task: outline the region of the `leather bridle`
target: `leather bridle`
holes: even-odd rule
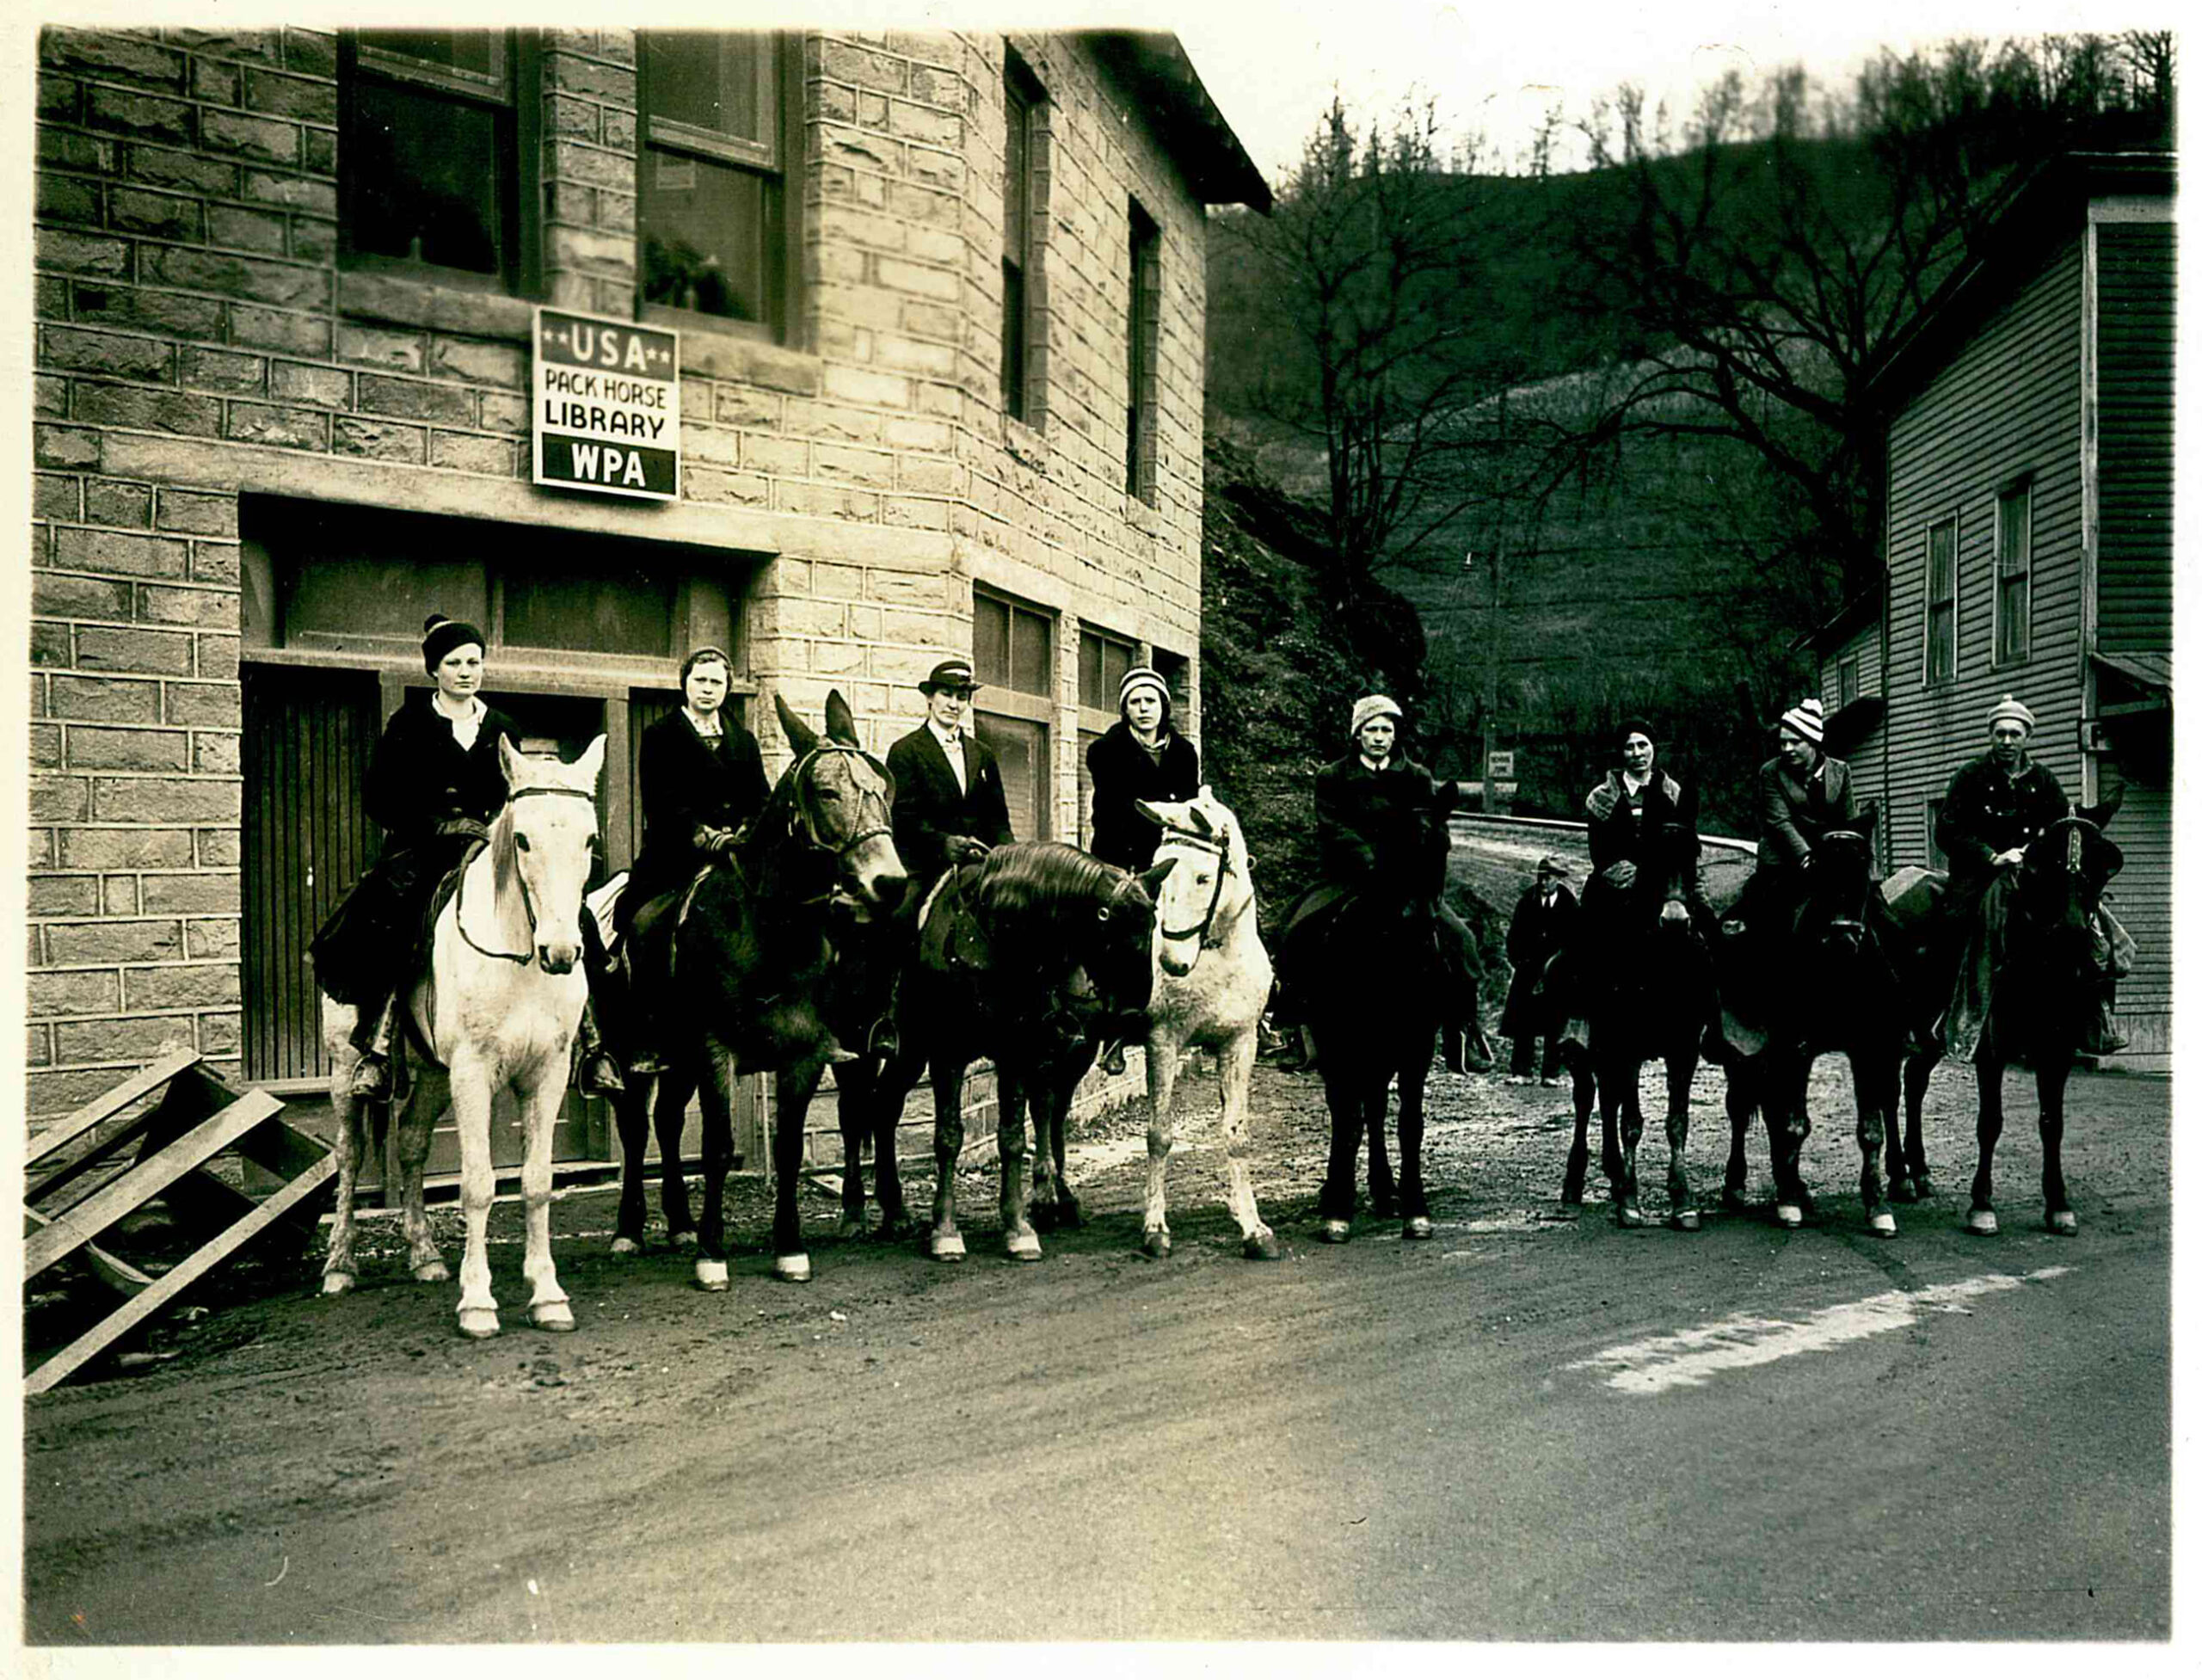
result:
[[[1221,897],[1231,865],[1228,834],[1220,840],[1172,825],[1165,825],[1163,845],[1186,845],[1214,853],[1219,861],[1215,881],[1206,910],[1199,922],[1194,927],[1173,930],[1166,927],[1159,929],[1159,936],[1167,942],[1197,937],[1205,946],[1221,902]]]
[[[454,905],[454,922],[464,942],[480,955],[526,966],[533,963],[536,953],[532,938],[539,921],[535,903],[525,871],[515,865],[531,938],[529,951],[521,954],[489,949],[477,943],[465,929],[464,916],[465,871],[461,872]],[[521,789],[508,795],[507,805],[529,797],[564,797],[587,800],[594,807],[596,795],[593,790],[550,786]]]

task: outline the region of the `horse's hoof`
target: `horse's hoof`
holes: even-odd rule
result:
[[[930,1241],[930,1255],[933,1260],[946,1263],[962,1262],[966,1257],[965,1245],[960,1234],[934,1235]]]
[[[2053,1234],[2066,1236],[2076,1236],[2077,1233],[2076,1214],[2070,1210],[2051,1211],[2046,1216],[2046,1228]]]
[[[440,1283],[449,1281],[450,1274],[447,1265],[439,1258],[413,1268],[411,1275],[415,1281],[422,1283]]]
[[[1242,1254],[1246,1259],[1274,1261],[1281,1257],[1280,1247],[1272,1232],[1265,1228],[1245,1238],[1242,1243]]]
[[[1872,1214],[1869,1222],[1869,1228],[1874,1236],[1891,1240],[1898,1234],[1897,1222],[1892,1213],[1885,1209]]]
[[[694,1265],[695,1282],[700,1290],[716,1293],[727,1291],[730,1287],[729,1269],[727,1261],[698,1258]]]
[[[1699,1211],[1693,1207],[1670,1212],[1668,1222],[1671,1228],[1682,1232],[1695,1232],[1701,1228],[1701,1220]]]
[[[1745,1189],[1737,1186],[1724,1186],[1721,1195],[1722,1207],[1730,1212],[1740,1212],[1747,1210],[1750,1205]]]
[[[641,1243],[632,1237],[622,1235],[614,1238],[610,1251],[612,1256],[623,1258],[638,1255],[643,1251]]]
[[[339,1295],[349,1293],[354,1286],[356,1277],[350,1271],[337,1271],[324,1273],[321,1292],[325,1295]]]
[[[1976,1209],[1968,1211],[1964,1229],[1969,1234],[1979,1236],[1993,1236],[1998,1234],[1999,1227],[1996,1216],[1992,1209]]]
[[[493,1308],[461,1308],[457,1315],[460,1334],[473,1339],[486,1339],[498,1335],[500,1326],[497,1310]]]
[[[555,1332],[572,1332],[575,1328],[575,1321],[569,1302],[560,1301],[538,1304],[531,1308],[531,1320],[536,1329]]]
[[[1777,1204],[1775,1211],[1776,1222],[1785,1229],[1799,1229],[1804,1222],[1804,1212],[1801,1204],[1791,1202],[1781,1202]]]
[[[811,1266],[806,1253],[776,1256],[773,1264],[773,1276],[782,1281],[794,1283],[808,1283],[811,1278]]]
[[[1316,1234],[1319,1240],[1330,1244],[1342,1244],[1349,1240],[1350,1234],[1350,1222],[1336,1219],[1324,1219],[1319,1224]]]
[[[1153,1230],[1145,1233],[1141,1247],[1147,1257],[1155,1259],[1167,1258],[1172,1252],[1172,1240],[1168,1233],[1159,1230]]]
[[[1615,1203],[1616,1223],[1622,1228],[1639,1228],[1644,1223],[1644,1217],[1639,1207],[1633,1202],[1621,1201]]]
[[[1414,1216],[1405,1221],[1402,1227],[1402,1239],[1409,1240],[1429,1240],[1434,1236],[1434,1225],[1427,1216]]]
[[[699,1247],[699,1236],[694,1230],[683,1230],[668,1234],[669,1245],[677,1252],[692,1252]]]
[[[1913,1204],[1919,1199],[1917,1191],[1912,1181],[1907,1177],[1891,1177],[1888,1187],[1888,1194],[1891,1200],[1902,1204]]]
[[[1040,1240],[1036,1232],[1025,1231],[1010,1234],[1006,1240],[1006,1251],[1010,1258],[1021,1262],[1036,1262],[1043,1258]]]

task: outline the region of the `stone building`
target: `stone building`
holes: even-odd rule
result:
[[[971,653],[985,682],[978,723],[1005,762],[1018,836],[1079,837],[1081,736],[1112,720],[1116,674],[1152,660],[1198,730],[1205,205],[1269,197],[1173,37],[1127,34],[641,34],[628,29],[344,34],[287,28],[255,33],[46,31],[37,75],[35,503],[32,535],[29,1108],[66,1111],[177,1038],[243,1079],[303,1092],[321,1072],[305,940],[373,850],[359,785],[381,721],[424,676],[417,642],[427,611],[472,618],[489,632],[489,692],[544,749],[610,737],[601,806],[609,866],[623,866],[639,840],[630,745],[671,705],[683,652],[707,641],[733,649],[741,707],[776,763],[775,692],[814,721],[837,686],[879,749],[921,713],[915,683],[946,650]],[[645,501],[534,483],[531,390],[537,305],[679,332],[679,494]]]

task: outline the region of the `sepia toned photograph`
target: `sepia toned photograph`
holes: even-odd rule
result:
[[[839,1646],[799,1660],[1337,1665],[1584,1662],[1869,1645],[1936,1664],[2009,1640],[2152,1665],[2173,1657],[2173,657],[2179,20],[2006,7],[1355,8],[683,9],[410,12],[312,3],[249,21],[212,3],[32,11],[0,25],[18,103],[29,548],[22,932],[20,1622],[25,1672],[280,1659],[282,1647]]]

